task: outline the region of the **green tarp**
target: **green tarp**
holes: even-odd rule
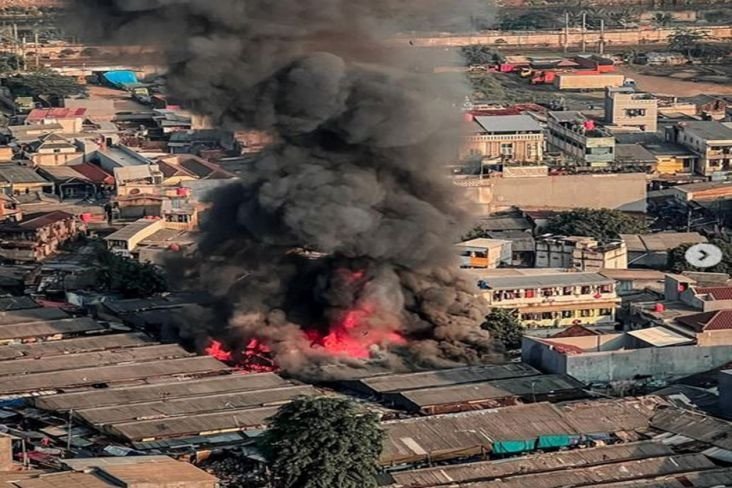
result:
[[[571,444],[571,439],[569,435],[547,435],[545,436],[540,436],[538,439],[537,449],[542,449],[557,448],[566,447]]]
[[[492,452],[495,454],[509,454],[525,452],[534,450],[536,445],[536,438],[531,440],[521,440],[501,441],[497,441],[492,444]]]

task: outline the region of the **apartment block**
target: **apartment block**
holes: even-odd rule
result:
[[[714,121],[684,121],[669,129],[666,137],[686,147],[698,156],[695,172],[702,175],[717,178],[724,178],[732,175],[732,129],[720,122]]]
[[[658,106],[658,101],[654,96],[648,93],[636,92],[634,88],[630,87],[609,87],[606,89],[605,106],[605,119],[606,123],[622,127],[630,127],[637,128],[645,132],[656,132],[657,128]]]
[[[572,111],[554,111],[548,113],[547,123],[548,131],[548,145],[553,149],[560,151],[569,159],[581,166],[602,168],[608,166],[615,160],[615,138],[610,132],[597,126],[594,120],[589,119],[580,112]]]
[[[491,307],[515,310],[519,315],[522,323],[526,328],[565,327],[578,324],[591,325],[614,324],[616,308],[620,300],[615,292],[615,281],[596,273],[586,272],[556,272],[554,273],[521,275],[517,276],[497,276],[479,280],[478,285],[481,295]]]
[[[460,160],[472,157],[496,158],[505,162],[526,163],[537,163],[542,161],[544,146],[544,133],[542,128],[536,120],[528,115],[475,116],[467,115],[470,119],[470,134],[464,138],[460,153]]]
[[[457,250],[460,255],[460,266],[463,268],[496,268],[502,265],[511,265],[512,261],[512,241],[506,240],[483,238],[478,238],[462,242],[456,245]]]

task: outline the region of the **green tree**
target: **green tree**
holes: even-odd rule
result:
[[[20,69],[22,65],[22,60],[18,55],[11,53],[0,53],[0,73],[8,73],[16,71]]]
[[[15,97],[21,96],[38,98],[41,97],[56,97],[63,98],[85,93],[85,88],[77,82],[74,78],[63,76],[52,71],[43,70],[39,70],[10,77],[6,79],[5,84],[11,91]]]
[[[698,50],[703,41],[708,37],[705,32],[685,29],[677,29],[674,33],[669,36],[669,49],[673,51],[684,53],[688,57],[692,57]]]
[[[489,46],[477,44],[478,45],[469,45],[461,48],[461,53],[466,62],[467,65],[478,65],[491,64],[496,62],[497,56]]]
[[[601,242],[607,242],[618,238],[620,234],[641,233],[646,232],[647,228],[645,223],[618,210],[582,208],[562,213],[550,219],[543,231],[549,233],[568,236],[581,236],[592,237]]]
[[[262,447],[270,463],[273,480],[272,486],[276,488],[322,488],[327,487],[350,488],[372,488],[377,486],[377,461],[382,449],[383,434],[375,414],[365,411],[350,400],[330,397],[300,397],[280,408],[272,419],[270,427],[263,437]]]
[[[151,296],[166,290],[166,282],[163,275],[156,266],[150,263],[141,263],[135,260],[113,254],[105,249],[100,249],[97,256],[99,270],[97,276],[98,285],[101,289],[122,294],[126,298],[139,298]]]
[[[688,263],[685,258],[685,252],[694,244],[683,244],[675,248],[668,253],[667,262],[667,267],[677,273],[684,271],[699,271],[732,274],[732,243],[726,241],[721,239],[711,239],[710,243],[720,248],[723,254],[723,259],[719,264],[713,267],[701,269],[693,266]]]
[[[515,313],[511,310],[494,308],[486,317],[485,321],[481,326],[481,328],[490,332],[493,338],[504,346],[508,350],[517,349],[521,347],[521,341],[523,334],[523,329]]]

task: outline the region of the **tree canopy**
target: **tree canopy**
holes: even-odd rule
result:
[[[496,309],[494,308],[486,318],[481,328],[490,332],[493,339],[499,342],[508,350],[517,349],[521,347],[521,341],[523,334],[523,329],[516,314],[509,310],[505,309]]]
[[[281,407],[272,419],[270,427],[263,437],[262,447],[270,462],[273,481],[272,486],[276,488],[317,488],[328,487],[351,488],[376,488],[377,461],[382,449],[383,434],[378,425],[378,420],[375,414],[365,411],[348,399],[324,397],[301,397]]]
[[[103,248],[98,253],[97,260],[100,268],[97,275],[98,286],[105,290],[122,294],[126,298],[137,298],[148,297],[166,290],[166,281],[163,275],[155,265],[148,263],[141,263],[132,259],[116,255]]]
[[[581,236],[592,237],[601,242],[607,242],[618,238],[620,234],[642,233],[647,231],[645,223],[618,210],[604,209],[592,209],[582,208],[560,214],[550,219],[542,232],[568,236]]]
[[[38,98],[39,97],[54,97],[65,98],[71,96],[79,95],[85,93],[85,88],[77,82],[74,78],[63,76],[52,71],[43,70],[39,70],[10,77],[6,79],[5,84],[11,91],[15,97],[21,96]]]
[[[699,271],[732,274],[732,244],[722,239],[713,239],[709,242],[722,250],[723,258],[719,264],[713,267],[707,268],[697,268],[688,263],[685,258],[685,252],[694,244],[683,244],[675,248],[668,253],[667,262],[667,267],[677,273],[684,271]]]

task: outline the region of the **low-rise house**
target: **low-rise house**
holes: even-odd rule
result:
[[[171,154],[199,154],[203,151],[210,150],[219,150],[239,154],[241,149],[238,143],[234,137],[233,133],[215,129],[200,129],[202,130],[181,131],[172,133],[168,144]]]
[[[656,156],[640,144],[616,144],[615,151],[616,151],[614,164],[613,166],[619,170],[630,171],[643,171],[648,173],[652,173],[656,172],[656,167],[658,163]]]
[[[7,165],[0,165],[0,186],[5,187],[7,193],[14,195],[18,195],[42,192],[53,193],[53,183],[45,179],[30,167],[6,164]]]
[[[620,301],[615,291],[615,282],[597,273],[577,272],[554,272],[542,274],[502,277],[486,277],[478,281],[479,295],[486,300],[489,306],[517,311],[521,321],[526,327],[567,327],[575,324],[598,325],[610,325],[615,323],[615,310]]]
[[[546,372],[569,375],[585,383],[637,382],[642,379],[660,381],[668,381],[715,369],[728,363],[732,354],[732,345],[712,346],[695,343],[695,338],[665,327],[654,327],[636,331],[580,337],[550,338],[524,337],[522,343],[522,360],[527,363]]]
[[[669,251],[683,244],[694,244],[707,242],[706,238],[698,233],[694,232],[661,232],[663,233],[643,234],[621,234],[620,238],[627,248],[628,256],[628,266],[655,268],[663,268],[667,267],[668,251]]]
[[[635,91],[633,87],[607,87],[605,98],[605,120],[607,123],[623,127],[634,127],[646,132],[655,132],[657,129],[658,101],[652,94],[639,92]]]
[[[85,227],[74,215],[61,211],[43,212],[25,215],[22,221],[0,223],[0,257],[13,261],[40,261],[52,255],[66,242],[75,239],[86,231]]]
[[[616,291],[619,296],[627,295],[648,290],[659,293],[663,293],[664,283],[664,273],[660,271],[648,269],[603,269],[598,272],[607,278],[615,280],[616,284]]]
[[[698,156],[683,145],[676,143],[672,136],[667,140],[656,133],[615,133],[616,142],[616,150],[623,151],[620,146],[639,144],[655,157],[654,171],[659,174],[689,174],[693,172]],[[626,161],[629,157],[633,159],[645,159],[648,155],[630,153],[624,156]],[[618,156],[618,160],[623,161],[623,156]]]
[[[498,231],[486,232],[489,238],[494,239],[510,241],[511,245],[511,265],[517,267],[533,267],[535,262],[535,241],[530,232],[511,230],[513,231]]]
[[[97,192],[97,188],[96,184],[83,175],[75,170],[73,166],[50,166],[37,169],[39,173],[53,183],[55,192],[61,199],[73,198],[77,199],[95,196]]]
[[[70,166],[75,171],[80,174],[97,187],[97,192],[108,193],[115,189],[115,177],[108,173],[98,166],[91,163],[84,163],[82,164]]]
[[[130,224],[104,238],[108,249],[114,252],[118,252],[129,256],[137,247],[140,242],[156,233],[160,230],[164,229],[164,221],[161,219],[141,219]]]
[[[669,189],[675,198],[685,203],[692,202],[715,201],[732,199],[732,182],[705,182],[701,183],[695,183],[675,186]]]
[[[116,181],[117,195],[121,197],[145,194],[152,195],[158,195],[161,193],[160,188],[163,182],[164,176],[158,165],[154,164],[148,164],[113,168],[113,172]]]
[[[163,162],[174,167],[195,179],[226,179],[233,178],[235,175],[225,170],[219,165],[193,155],[179,155],[171,157],[161,158],[158,163]]]
[[[9,126],[8,130],[12,139],[17,143],[21,145],[30,143],[41,140],[44,137],[53,133],[63,133],[63,127],[59,124],[55,123],[53,124],[37,124],[31,125]]]
[[[595,121],[584,116],[581,112],[571,111],[555,111],[548,113],[547,121],[548,135],[548,145],[562,152],[571,160],[581,165],[593,168],[609,166],[615,160],[615,139],[611,132],[597,126]]]
[[[613,242],[602,245],[596,240],[588,237],[576,236],[545,236],[536,240],[536,268],[570,268],[582,271],[597,271],[601,269],[621,269],[627,267],[627,250],[623,242]]]
[[[732,308],[728,309],[706,312],[679,317],[676,321],[676,325],[685,328],[686,335],[695,337],[697,344],[704,346],[732,346]],[[726,289],[727,302],[732,304],[732,286]]]
[[[51,166],[70,165],[83,163],[85,158],[84,152],[72,142],[59,134],[52,133],[42,138],[40,143],[33,148],[32,152],[27,153],[29,158],[35,166]]]
[[[32,110],[27,116],[25,120],[25,125],[38,125],[57,124],[61,126],[60,132],[66,134],[74,134],[82,132],[83,128],[83,124],[86,117],[86,109],[82,108],[42,108]]]
[[[732,175],[732,129],[717,121],[685,121],[677,124],[671,128],[669,137],[676,142],[683,145],[698,156],[695,171],[699,174],[717,179],[722,179]]]
[[[102,169],[109,173],[113,173],[116,168],[121,168],[137,166],[143,166],[150,165],[151,161],[128,147],[121,145],[115,145],[103,144],[95,153],[95,157],[98,161]]]
[[[22,211],[17,200],[14,197],[0,193],[0,221],[12,220],[17,221],[22,220]]]
[[[510,265],[512,260],[511,257],[511,242],[509,241],[484,238],[479,238],[461,242],[455,246],[460,254],[460,266],[463,268],[496,268],[502,265]]]
[[[534,118],[528,115],[478,116],[468,115],[472,129],[470,135],[465,137],[460,152],[459,159],[465,159],[470,157],[497,158],[505,162],[532,163],[539,163],[543,160],[544,138],[544,133],[542,128]]]

